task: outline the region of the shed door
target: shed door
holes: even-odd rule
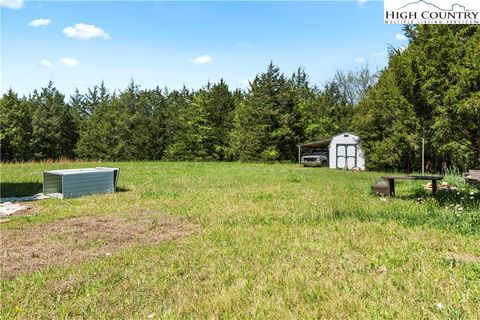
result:
[[[356,166],[357,164],[357,148],[356,144],[339,144],[336,146],[337,150],[336,163],[336,167],[339,168],[343,169],[345,168],[350,169]]]

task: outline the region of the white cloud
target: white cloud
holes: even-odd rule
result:
[[[56,62],[60,65],[65,66],[75,66],[79,64],[79,61],[78,61],[74,59],[69,57],[65,57],[60,59]]]
[[[197,64],[207,64],[212,62],[214,60],[208,55],[202,55],[200,56],[199,56],[189,60],[189,62]]]
[[[82,23],[78,23],[73,26],[70,26],[63,29],[63,33],[70,38],[75,38],[83,40],[87,40],[99,37],[107,40],[111,39],[110,35],[100,28],[94,25],[90,25]]]
[[[15,10],[23,8],[24,4],[24,1],[22,0],[0,0],[0,6]]]
[[[46,67],[51,67],[52,65],[52,64],[49,60],[43,59],[40,61],[40,65]]]
[[[363,5],[367,3],[368,0],[357,0],[357,2],[359,5]]]
[[[377,52],[372,54],[373,56],[378,57],[382,57],[386,55],[386,51],[381,51],[383,52]]]
[[[37,27],[44,27],[50,24],[51,23],[51,19],[37,19],[30,21],[28,24],[28,26]]]
[[[404,41],[408,39],[407,38],[405,35],[398,33],[395,35],[395,39],[400,41]]]
[[[364,57],[358,57],[354,59],[355,62],[361,64],[365,63],[366,61]]]

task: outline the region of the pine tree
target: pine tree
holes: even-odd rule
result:
[[[32,159],[32,151],[31,147],[32,129],[31,125],[32,113],[31,103],[25,98],[18,98],[18,96],[11,88],[3,96],[0,101],[0,147],[1,161],[27,161]]]
[[[277,67],[270,63],[266,72],[256,76],[244,101],[237,106],[234,123],[234,128],[231,135],[231,151],[240,161],[264,161],[293,160],[295,156],[295,145],[297,140],[291,126],[296,120],[293,116],[294,107],[290,83]]]
[[[64,97],[54,86],[52,82],[49,82],[48,86],[41,89],[40,93],[35,91],[31,99],[33,109],[32,122],[32,142],[33,156],[35,160],[52,159],[58,159],[62,157],[69,158],[73,158],[74,154],[73,150],[77,139],[77,130],[73,116],[73,112],[65,102]]]
[[[419,123],[415,116],[414,107],[402,96],[400,91],[395,82],[395,77],[391,71],[387,70],[381,74],[378,84],[368,93],[366,99],[360,101],[354,121],[354,131],[359,134],[362,140],[362,148],[364,149],[366,161],[370,169],[381,170],[398,170],[411,171],[415,169],[419,159],[418,146],[419,137],[417,133],[419,128]]]

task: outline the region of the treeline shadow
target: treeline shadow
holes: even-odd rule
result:
[[[38,182],[20,182],[16,183],[6,182],[2,182],[0,185],[0,198],[21,197],[25,197],[34,195],[43,191],[42,183]],[[116,187],[115,192],[123,193],[131,191],[131,189],[120,187]]]
[[[15,197],[22,197],[31,196],[38,193],[42,192],[42,183],[38,182],[0,182],[0,198]]]

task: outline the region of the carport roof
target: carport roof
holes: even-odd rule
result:
[[[304,144],[300,144],[296,145],[299,147],[316,148],[324,148],[329,146],[332,139],[326,139],[322,140],[319,140],[310,142],[302,143]]]

